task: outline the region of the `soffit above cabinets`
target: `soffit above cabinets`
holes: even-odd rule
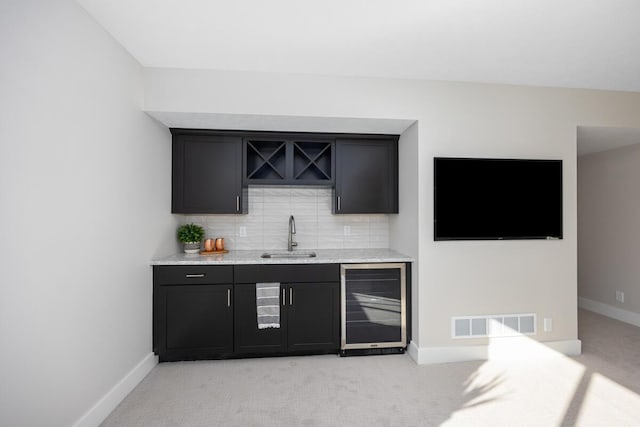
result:
[[[416,120],[379,118],[346,118],[324,117],[283,116],[238,114],[200,113],[145,111],[148,115],[170,128],[199,129],[211,129],[292,132],[318,132],[339,133],[386,134],[399,135],[413,124]]]
[[[591,126],[579,126],[577,130],[577,152],[579,156],[605,151],[632,145],[640,144],[640,128],[630,128]]]

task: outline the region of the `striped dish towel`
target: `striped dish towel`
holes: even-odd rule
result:
[[[272,283],[256,283],[256,297],[257,319],[258,329],[275,328],[280,328],[280,303],[279,299],[280,289],[280,283],[274,282]]]

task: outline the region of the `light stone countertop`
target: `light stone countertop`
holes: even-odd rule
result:
[[[413,258],[393,250],[383,248],[379,249],[331,249],[313,250],[318,256],[310,258],[260,258],[264,252],[275,252],[282,253],[287,251],[281,250],[243,250],[231,251],[225,254],[213,255],[185,254],[181,253],[155,259],[150,262],[151,265],[223,265],[246,264],[325,264],[403,262],[414,262]],[[311,250],[294,250],[294,252],[311,252]]]

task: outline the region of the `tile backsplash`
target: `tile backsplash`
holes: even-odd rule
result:
[[[287,250],[288,220],[290,215],[294,215],[297,234],[293,237],[298,244],[297,249],[370,248],[387,248],[389,244],[389,218],[386,214],[348,215],[335,215],[331,214],[332,192],[331,188],[295,187],[277,187],[248,187],[249,205],[247,215],[181,215],[181,223],[195,223],[203,226],[206,231],[206,238],[225,237],[225,248],[233,250],[265,249],[274,250]]]

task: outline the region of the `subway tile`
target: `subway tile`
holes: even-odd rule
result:
[[[224,246],[226,250],[236,250],[237,246],[237,244],[236,240],[234,236],[225,236],[224,239]]]
[[[276,223],[267,221],[263,224],[262,233],[264,236],[287,235],[288,231],[288,224]]]
[[[317,213],[319,221],[319,222],[334,223],[338,223],[342,224],[344,215],[336,215],[332,214],[331,210],[324,210],[318,209]]]
[[[323,234],[321,232],[318,236],[318,249],[343,249],[343,236],[338,236],[334,234]]]
[[[369,235],[361,236],[356,236],[352,235],[350,236],[345,236],[343,243],[343,248],[347,249],[356,248],[369,248]]]
[[[290,215],[293,215],[296,220],[303,217],[308,219],[306,220],[312,219],[316,223],[318,219],[317,213],[314,207],[310,208],[307,206],[296,206],[290,211]]]
[[[370,235],[369,246],[372,248],[388,248],[389,246],[389,238],[388,233],[382,233],[380,234],[372,234]]]
[[[330,188],[319,188],[315,190],[318,197],[319,198],[327,198],[330,200],[333,194],[333,190]]]
[[[267,239],[265,237],[264,245],[264,249],[271,250],[287,250],[287,237],[286,235],[282,237],[280,236],[274,237]]]
[[[297,249],[318,249],[318,233],[299,233],[294,236],[294,240],[298,243]]]
[[[329,214],[333,213],[332,212],[332,199],[330,198],[318,198],[317,201],[317,208],[319,212],[325,212]]]
[[[290,214],[290,202],[272,202],[274,203],[265,204],[263,212],[263,215],[268,216],[273,216],[277,215],[288,218]]]
[[[344,225],[352,225],[365,224],[369,225],[369,219],[367,215],[354,215],[350,214],[348,215],[342,215]]]
[[[262,215],[264,211],[264,204],[260,199],[260,201],[249,199],[248,210],[248,214],[246,215]],[[239,215],[242,216],[247,216],[245,215]]]
[[[290,194],[292,198],[308,197],[312,197],[315,199],[317,195],[318,191],[318,190],[314,188],[297,187],[290,190]]]
[[[253,198],[262,200],[264,196],[264,189],[261,187],[256,187],[250,186],[248,189],[248,196],[250,199]]]
[[[236,238],[237,246],[237,250],[261,250],[265,247],[262,238],[258,239],[248,238]]]
[[[235,215],[211,215],[206,218],[206,223],[208,227],[226,227],[230,225],[231,227],[235,226],[236,219]]]
[[[207,224],[207,220],[206,216],[198,215],[185,215],[183,224],[189,224],[191,223],[203,226],[203,227]]]
[[[274,197],[284,197],[291,198],[291,188],[287,187],[263,187],[263,196],[265,200]]]
[[[303,206],[309,209],[313,209],[314,213],[317,209],[317,201],[315,197],[301,196],[302,197],[292,198],[289,202],[291,206],[292,210],[299,206]]]
[[[288,231],[288,216],[294,215],[296,223],[297,233],[294,238],[299,244],[298,249],[369,248],[389,247],[389,215],[333,215],[331,209],[333,193],[331,189],[321,188],[307,188],[294,186],[284,187],[249,187],[249,215],[178,215],[180,223],[196,223],[204,226],[208,237],[224,237],[228,240],[227,247],[231,249],[278,250],[286,250]],[[351,226],[351,236],[344,236],[344,225]],[[239,227],[246,227],[247,236],[239,237]]]
[[[311,223],[316,224],[318,223],[318,219],[317,215],[315,211],[309,211],[301,210],[296,213],[292,213],[292,217],[293,215],[295,220],[296,224],[301,223]],[[287,223],[288,221],[288,216],[287,218]]]

